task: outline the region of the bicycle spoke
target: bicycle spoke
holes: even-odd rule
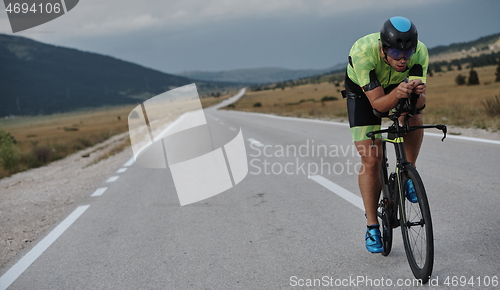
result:
[[[426,255],[426,243],[425,224],[423,224],[423,219],[419,220],[421,221],[415,223],[413,222],[407,222],[408,236],[411,248],[412,248],[415,261],[420,268],[424,266]]]
[[[415,226],[416,222],[413,222],[415,214],[413,207],[406,202],[407,214],[407,221],[405,225],[409,241],[409,244],[412,250],[415,261],[420,268],[422,267],[422,237],[420,231],[422,228],[419,224],[417,229]]]

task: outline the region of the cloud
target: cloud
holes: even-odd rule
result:
[[[83,37],[121,35],[145,30],[179,31],[223,21],[238,21],[242,19],[276,18],[274,19],[301,17],[333,17],[347,13],[353,13],[354,17],[359,9],[376,11],[388,7],[394,7],[409,8],[426,4],[431,4],[433,0],[416,0],[410,1],[388,0],[377,1],[367,0],[360,0],[355,2],[342,0],[249,0],[242,1],[232,0],[205,0],[165,1],[159,0],[137,1],[126,0],[116,1],[86,0],[79,3],[69,16],[48,23],[35,29],[37,31],[46,30],[57,31],[61,38],[65,35],[76,34]],[[6,13],[0,16],[1,24],[6,17]]]

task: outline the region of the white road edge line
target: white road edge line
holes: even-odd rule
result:
[[[99,188],[90,196],[92,197],[101,196],[107,189],[107,187],[102,187],[104,188]]]
[[[279,116],[261,113],[250,112],[236,111],[228,111],[224,111],[231,114],[250,114],[270,118],[288,120],[293,121],[297,121],[319,123],[332,125],[345,126],[349,126],[348,122],[340,122],[311,119],[293,117]],[[447,134],[447,138],[454,139],[477,142],[493,144],[500,145],[500,141],[496,140],[486,139],[473,137],[459,136]],[[425,132],[425,135],[436,137],[443,137],[442,133]]]
[[[318,175],[313,175],[308,178],[316,182],[344,199],[360,209],[364,211],[364,207],[363,203],[362,198],[347,190],[322,176]]]
[[[118,176],[113,176],[109,178],[106,182],[109,183],[114,182],[120,177]]]
[[[485,143],[500,145],[500,141],[487,139],[471,137],[462,136],[458,136],[449,134],[447,134],[446,139],[456,139],[469,141]],[[439,137],[443,138],[443,134],[441,133],[425,132],[425,135]]]
[[[53,242],[60,236],[88,209],[90,205],[86,205],[84,206],[80,206],[77,208],[64,220],[41,241],[13,266],[0,278],[0,290],[5,290],[39,257],[46,249],[50,247]]]
[[[118,169],[116,173],[122,173],[128,170],[126,169],[128,168],[120,168],[119,171]]]
[[[238,114],[243,114],[256,115],[269,118],[286,120],[295,121],[310,122],[315,123],[319,123],[332,125],[345,126],[349,127],[349,126],[348,122],[342,122],[328,121],[316,119],[300,118],[296,117],[280,116],[262,113],[249,112],[226,110],[225,112],[229,113]]]

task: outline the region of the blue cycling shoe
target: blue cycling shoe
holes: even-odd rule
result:
[[[418,198],[417,198],[415,189],[413,183],[411,179],[410,178],[407,182],[406,187],[406,196],[409,201],[413,203],[417,203],[418,202]]]
[[[381,239],[381,234],[379,229],[379,225],[372,225],[367,227],[367,230],[365,238],[366,244],[366,248],[369,252],[374,253],[381,253],[383,250],[383,245]]]

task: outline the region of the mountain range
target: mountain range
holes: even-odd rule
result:
[[[137,103],[173,88],[196,82],[198,88],[200,92],[219,90],[232,84],[227,84],[216,82],[196,81],[185,77],[168,74],[108,56],[41,43],[27,38],[0,34],[0,116],[17,115],[36,115],[70,111],[84,108]]]
[[[324,69],[312,69],[294,70],[282,68],[270,67],[251,69],[241,69],[215,72],[197,71],[191,71],[179,73],[178,75],[194,79],[197,79],[209,81],[215,81],[234,82],[254,84],[262,84],[278,82],[289,80],[294,80],[302,78],[314,76],[341,70],[344,70],[348,62],[335,65],[335,66]]]

